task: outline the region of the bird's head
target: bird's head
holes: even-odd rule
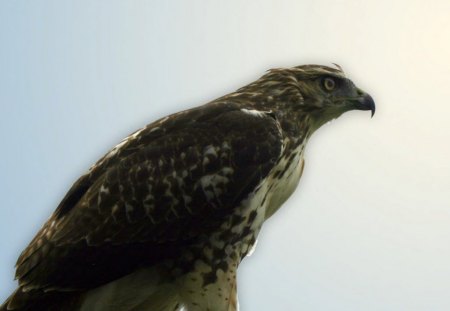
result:
[[[268,97],[273,99],[274,110],[282,114],[294,117],[299,114],[308,116],[311,122],[314,130],[327,122],[332,120],[338,117],[345,112],[352,110],[370,110],[373,116],[375,112],[375,106],[374,101],[371,96],[359,88],[347,77],[338,65],[334,68],[318,65],[304,65],[286,69],[272,69],[252,86],[265,90]]]
[[[331,120],[338,117],[344,112],[352,110],[370,110],[373,117],[375,110],[375,103],[371,96],[359,88],[349,79],[344,74],[340,67],[334,68],[316,65],[305,65],[292,68],[292,73],[297,80],[299,87],[299,91],[303,98],[303,104],[307,111],[309,111],[311,117],[318,127]]]

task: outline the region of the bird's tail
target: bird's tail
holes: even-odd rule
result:
[[[61,292],[53,291],[45,292],[38,290],[28,291],[24,291],[22,287],[18,287],[0,307],[0,311],[70,311],[77,310],[80,293],[78,292]]]

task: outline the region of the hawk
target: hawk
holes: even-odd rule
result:
[[[370,110],[374,115],[375,107],[372,97],[357,87],[345,75],[341,69],[318,65],[303,65],[291,68],[273,69],[254,82],[202,106],[176,113],[156,121],[133,133],[112,149],[75,182],[46,223],[19,257],[16,267],[17,289],[0,308],[4,310],[113,311],[238,310],[236,275],[239,263],[252,250],[263,223],[278,210],[296,188],[303,171],[305,145],[315,130],[348,110]]]

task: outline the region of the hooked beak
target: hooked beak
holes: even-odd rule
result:
[[[370,110],[371,112],[371,116],[372,118],[374,114],[376,109],[375,104],[373,99],[370,95],[359,89],[358,90],[358,96],[354,101],[355,105],[355,109],[362,110]]]

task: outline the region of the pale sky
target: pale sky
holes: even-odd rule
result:
[[[368,112],[351,112],[321,129],[312,137],[306,150],[306,165],[303,177],[295,194],[263,228],[255,253],[241,264],[238,284],[241,308],[245,311],[294,310],[450,311],[450,99],[450,1],[322,1],[318,0],[302,1],[210,1],[4,1],[0,2],[0,138],[2,142],[0,157],[0,300],[4,300],[16,286],[13,280],[15,260],[56,206],[74,181],[111,147],[136,129],[164,115],[201,104],[232,91],[257,78],[270,68],[312,63],[341,65],[349,78],[374,97],[378,110],[372,120]]]

